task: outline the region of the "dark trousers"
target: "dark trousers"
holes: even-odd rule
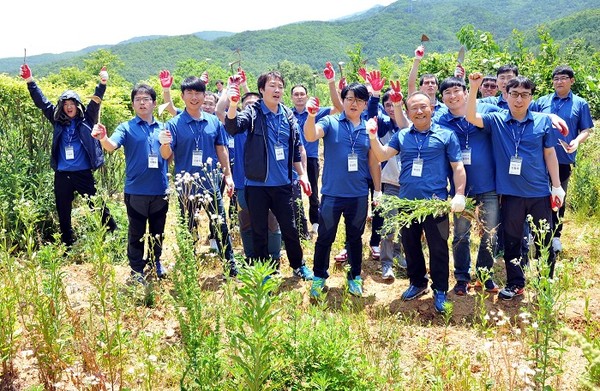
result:
[[[384,219],[380,212],[373,209],[372,219],[371,223],[371,227],[370,246],[379,246],[381,241],[380,231],[384,223]],[[374,185],[372,179],[369,179],[368,182],[371,199],[373,199]]]
[[[525,265],[525,261],[521,255],[521,237],[523,230],[523,226],[526,221],[528,214],[532,216],[534,224],[539,229],[539,221],[544,220],[550,223],[552,216],[552,212],[549,197],[528,198],[503,195],[501,199],[502,206],[501,210],[504,226],[505,251],[504,255],[507,277],[507,285],[514,285],[522,287],[525,285],[525,278],[523,268]],[[533,230],[534,240],[536,248],[536,257],[540,258],[541,254],[539,243],[542,243],[547,249],[552,236],[550,232],[545,233],[541,239],[538,235],[539,233]],[[554,262],[555,258],[553,250],[548,251],[548,262],[550,266],[550,276],[553,276]]]
[[[265,261],[269,258],[268,243],[268,219],[269,209],[272,211],[279,223],[288,259],[292,268],[296,269],[300,267],[304,264],[303,257],[303,251],[301,247],[298,231],[294,218],[292,189],[291,185],[266,187],[268,186],[245,186],[245,193],[246,201],[248,205],[251,222],[254,251],[257,259]]]
[[[80,171],[55,171],[54,180],[54,191],[57,211],[59,219],[59,223],[61,234],[61,241],[68,246],[72,245],[74,241],[71,218],[72,205],[76,192],[82,196],[86,195],[91,197],[96,194],[95,182],[91,170],[82,170]],[[102,223],[111,231],[116,229],[116,224],[110,213],[109,209],[103,204],[102,209]],[[94,207],[90,201],[90,207]]]
[[[348,274],[348,279],[354,279],[361,275],[362,259],[362,235],[364,231],[367,213],[368,205],[367,197],[353,197],[349,198],[339,197],[334,197],[323,195],[321,200],[318,236],[315,246],[314,261],[314,273],[316,277],[325,278],[329,277],[328,271],[331,247],[335,239],[339,222],[343,214],[346,227],[346,239],[348,254],[348,261],[351,268]]]
[[[318,223],[319,219],[319,194],[318,181],[320,172],[320,168],[319,161],[318,157],[307,157],[307,175],[312,189],[312,193],[309,199],[309,220],[311,224]]]
[[[133,271],[142,274],[147,262],[144,256],[144,246],[145,242],[144,238],[147,226],[151,239],[152,248],[150,250],[150,255],[151,261],[155,262],[159,260],[162,253],[162,245],[164,230],[168,209],[168,200],[165,195],[155,196],[125,194],[125,203],[129,222],[127,254],[130,266]]]
[[[425,235],[429,249],[430,269],[430,274],[432,281],[432,288],[439,291],[448,292],[449,264],[449,249],[448,245],[449,231],[449,220],[448,215],[435,217],[429,216],[421,223],[415,221],[408,227],[401,228],[402,244],[404,248],[407,265],[407,274],[411,285],[419,287],[424,287],[428,284],[426,263],[421,242],[422,233],[425,232]]]
[[[552,215],[553,228],[555,229],[554,237],[561,237],[562,229],[563,227],[562,220],[564,216],[566,208],[566,204],[564,201],[562,205],[557,212],[553,212]],[[568,189],[568,185],[572,170],[571,164],[559,164],[559,176],[562,187],[566,193]],[[565,202],[566,200],[566,194],[565,196]]]

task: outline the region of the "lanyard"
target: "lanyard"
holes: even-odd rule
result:
[[[150,124],[148,124],[144,121],[142,121],[141,126],[144,131],[146,134],[147,142],[149,146],[150,150],[150,154],[154,155],[152,141],[152,137],[153,131],[149,128]]]
[[[421,157],[420,158],[421,151],[425,143],[431,132],[431,130],[427,130],[427,131],[424,135],[420,141],[419,138],[421,138],[416,135],[422,136],[423,134],[415,129],[415,133],[413,134],[414,136],[418,151],[418,157],[416,158],[420,159]]]
[[[527,120],[525,120],[522,124],[521,130],[519,134],[519,138],[517,140],[517,134],[515,134],[515,130],[512,126],[511,129],[513,136],[513,140],[515,143],[515,156],[518,156],[518,149],[524,133],[525,129],[527,125]],[[515,120],[515,121],[518,125],[519,122]]]
[[[196,124],[201,128],[197,130],[194,126],[193,128],[189,122],[188,125],[190,128],[194,137],[196,150],[199,150],[199,145],[200,139],[205,127],[206,127],[206,122],[204,121],[199,121],[193,120],[192,122]]]
[[[280,134],[282,118],[282,115],[279,115],[271,113],[268,116],[268,127],[272,128],[276,133],[276,145],[280,145]]]
[[[65,132],[67,137],[66,138],[67,145],[71,145],[72,142],[75,136],[75,133],[76,125],[74,120],[71,120],[70,124],[67,126],[66,127]]]
[[[559,98],[557,99],[553,99],[552,103],[552,107],[551,112],[558,115],[558,113],[563,106],[567,103],[568,99],[569,98]],[[556,102],[556,104],[553,103]],[[559,102],[560,104],[560,105],[558,104]]]
[[[349,121],[347,119],[344,123],[344,127],[349,136],[351,145],[351,153],[354,154],[354,147],[358,138],[359,134],[359,132],[355,129],[353,124]]]
[[[465,146],[468,150],[469,146],[469,130],[465,131],[460,124],[464,119],[464,117],[462,118],[457,118],[456,121],[456,125],[459,129],[461,134],[465,135],[466,141],[466,146]]]

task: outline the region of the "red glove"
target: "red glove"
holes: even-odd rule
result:
[[[240,82],[239,84],[244,84],[247,82],[247,78],[244,70],[240,67],[238,69],[238,73],[237,75],[239,76]]]
[[[376,139],[377,137],[378,124],[377,123],[377,117],[372,117],[374,118],[371,118],[367,121],[366,126],[367,133],[370,139]]]
[[[344,89],[346,87],[347,83],[346,79],[347,78],[343,77],[339,80],[338,84],[338,88],[340,91]]]
[[[109,76],[107,71],[107,67],[105,66],[104,65],[99,73],[99,74],[101,81],[102,84],[106,84]]]
[[[320,103],[318,97],[311,97],[308,101],[306,107],[307,110],[310,116],[316,116],[319,111],[319,107]]]
[[[24,79],[26,80],[32,77],[32,75],[31,70],[27,64],[23,64],[20,68],[20,76]]]
[[[335,72],[331,62],[326,62],[326,66],[323,72],[324,75],[327,80],[330,81],[334,80],[335,76]]]
[[[419,45],[421,46],[418,46],[414,53],[415,53],[415,57],[420,60],[421,59],[423,58],[425,51],[425,49],[423,45]]]
[[[204,71],[200,77],[200,80],[205,83],[203,84],[208,84],[209,82],[209,76],[207,71]]]
[[[359,76],[365,81],[367,80],[367,70],[364,68],[360,68],[358,71]]]
[[[374,91],[377,92],[381,91],[383,87],[385,82],[385,78],[381,78],[381,72],[377,70],[373,70],[367,74],[366,79],[371,85]]]
[[[162,70],[159,75],[160,81],[162,88],[169,89],[172,85],[173,81],[173,77],[168,70]]]
[[[94,126],[92,130],[91,135],[94,139],[100,140],[104,139],[107,135],[107,131],[105,126],[99,123],[95,125]]]
[[[454,72],[454,77],[464,79],[465,77],[465,71],[464,67],[460,64],[457,64],[457,65]]]
[[[389,96],[390,96],[390,100],[395,104],[397,103],[401,103],[403,99],[403,96],[401,92],[401,88],[400,81],[390,81],[391,90]]]
[[[237,105],[240,99],[240,94],[239,85],[235,83],[231,84],[230,85],[227,92],[230,103],[231,105],[232,103]]]
[[[307,179],[306,175],[304,175],[299,178],[299,182],[305,194],[310,197],[312,193],[311,185],[310,184],[306,179]]]

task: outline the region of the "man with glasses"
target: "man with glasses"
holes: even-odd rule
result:
[[[439,85],[437,77],[433,74],[423,74],[419,80],[419,90],[428,96],[431,100],[434,107],[434,113],[437,113],[441,109],[445,107],[437,98],[438,87]],[[416,90],[415,86],[419,67],[421,61],[424,56],[424,48],[421,44],[415,51],[415,55],[410,73],[408,79],[408,93],[410,97]]]
[[[552,74],[552,81],[555,92],[539,98],[535,103],[536,110],[543,113],[552,113],[557,115],[567,122],[570,133],[566,136],[558,135],[559,143],[555,147],[559,165],[559,175],[562,188],[567,192],[570,175],[576,159],[576,152],[580,144],[588,138],[591,130],[594,126],[588,103],[584,99],[572,93],[572,87],[575,82],[574,72],[571,67],[562,65],[555,68]],[[553,222],[555,229],[552,245],[554,252],[562,251],[562,244],[560,239],[563,225],[562,221],[565,211],[565,203],[559,209],[553,213]]]
[[[480,101],[484,103],[487,103],[495,105],[503,109],[508,109],[507,94],[506,87],[508,82],[518,76],[518,68],[516,65],[509,64],[499,67],[496,73],[497,88],[502,94],[498,96],[493,96],[483,97]]]
[[[548,116],[529,110],[536,84],[524,77],[517,77],[506,84],[505,94],[509,110],[484,114],[477,113],[475,92],[480,86],[483,79],[481,73],[472,73],[469,77],[472,93],[468,97],[466,118],[472,124],[491,134],[496,173],[496,192],[502,196],[502,207],[501,211],[504,230],[504,255],[507,277],[506,287],[499,292],[499,297],[505,301],[524,294],[525,278],[523,269],[525,265],[520,249],[523,229],[528,214],[532,216],[534,224],[539,225],[543,221],[550,222],[552,218],[551,196],[558,206],[562,205],[565,193],[560,183],[558,165],[555,148],[557,141],[556,133]],[[535,239],[537,257],[541,256],[540,244],[550,246],[551,233],[538,231],[543,237]],[[547,261],[550,267],[550,278],[553,274],[555,254],[550,250]],[[550,176],[552,188],[547,184]]]
[[[482,86],[479,88],[479,92],[482,98],[494,97],[497,95],[498,91],[497,77],[492,75],[488,75],[483,78]]]

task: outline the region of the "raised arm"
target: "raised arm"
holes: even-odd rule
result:
[[[401,129],[409,127],[410,123],[404,112],[403,107],[403,96],[401,92],[401,86],[399,80],[395,82],[390,80],[391,91],[390,92],[390,100],[392,101],[394,108],[394,118],[397,126]]]
[[[374,118],[372,118],[367,121],[366,130],[368,134],[370,142],[370,152],[372,152],[377,161],[380,162],[386,161],[398,154],[399,151],[393,148],[388,145],[382,145],[377,136],[377,120]]]
[[[177,111],[175,107],[171,96],[170,89],[172,85],[173,81],[173,77],[168,70],[162,70],[159,75],[160,81],[162,88],[162,93],[163,101],[168,104],[166,110],[173,116],[177,116]]]
[[[99,140],[103,148],[109,152],[113,151],[117,149],[117,145],[107,137],[107,129],[103,124],[99,123],[94,126],[91,134],[93,138]]]
[[[339,113],[343,111],[343,106],[341,98],[336,88],[335,79],[335,71],[331,63],[332,62],[327,62],[323,73],[328,82],[328,86],[333,107],[330,112],[330,114],[334,114]]]
[[[476,72],[469,75],[469,86],[470,88],[467,101],[467,108],[466,117],[467,121],[479,128],[483,128],[484,124],[481,115],[477,111],[477,92],[483,80],[483,76],[480,72]]]
[[[424,46],[420,44],[415,51],[415,55],[410,73],[408,79],[408,92],[409,96],[417,91],[416,83],[417,79],[419,66],[422,59],[424,55]]]
[[[319,126],[315,122],[316,116],[319,110],[319,100],[315,97],[311,97],[308,101],[306,107],[308,114],[308,116],[305,122],[303,131],[306,141],[311,142],[316,141],[324,136],[324,130]]]

